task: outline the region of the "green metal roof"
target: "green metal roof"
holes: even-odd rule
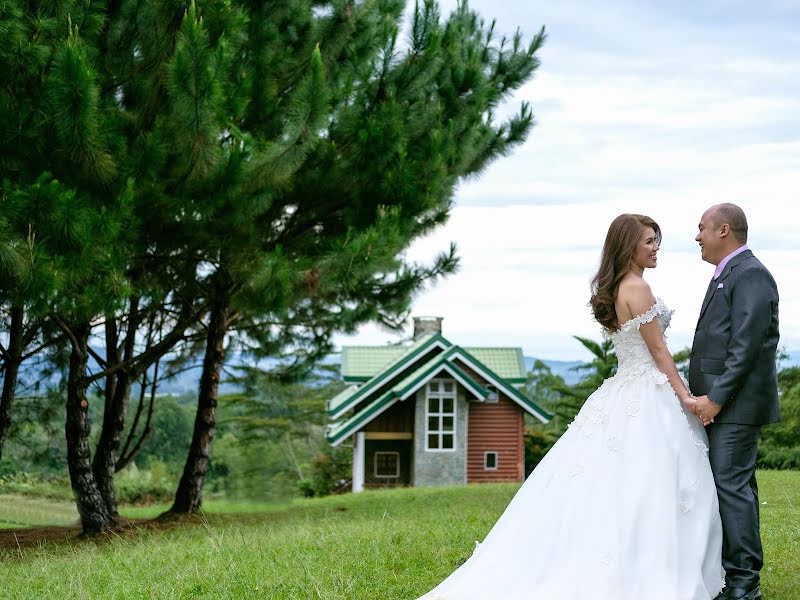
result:
[[[489,395],[489,391],[482,386],[449,360],[452,351],[447,351],[424,364],[399,382],[390,390],[344,421],[332,425],[327,434],[328,439],[331,443],[336,444],[373,419],[383,410],[387,409],[396,402],[405,398],[430,379],[434,377],[443,370],[447,370],[454,378],[480,398],[484,399]]]
[[[425,356],[427,350],[433,347],[431,340],[438,338],[450,347],[444,352],[427,361],[393,385],[391,389],[385,392],[344,421],[331,424],[327,433],[328,440],[335,445],[365,425],[379,414],[445,369],[477,397],[485,399],[489,392],[453,362],[454,358],[462,360],[528,412],[546,422],[553,416],[514,387],[509,379],[502,376],[477,356],[474,351],[454,346],[439,336],[429,336],[429,347],[415,345],[413,352],[408,351],[398,358],[388,367],[355,392],[339,394],[329,405],[329,413],[343,414],[345,407],[352,407],[358,402],[368,400],[379,387],[401,373],[417,359]],[[514,351],[518,367],[523,364],[521,350],[512,348],[483,348],[485,358],[496,366],[510,368],[508,350]]]
[[[352,394],[344,397],[337,396],[338,400],[334,405],[331,401],[328,405],[328,414],[334,418],[338,417],[348,410],[367,398],[388,383],[401,372],[414,364],[416,360],[424,359],[425,355],[435,348],[447,348],[453,345],[438,334],[421,336],[411,345],[405,348],[405,352],[399,355],[380,371],[374,375]]]
[[[390,346],[350,346],[342,348],[341,370],[343,378],[347,381],[354,380],[366,380],[383,370],[396,359],[408,351],[408,346],[394,345]]]
[[[527,381],[527,374],[522,349],[518,347],[465,347],[464,350],[470,354],[490,369],[499,376],[513,383],[521,383]]]
[[[352,382],[359,382],[366,381],[387,368],[395,361],[409,351],[410,347],[406,346],[351,346],[342,348],[342,375],[345,381]],[[500,376],[512,383],[523,383],[526,379],[526,371],[521,348],[505,347],[469,347],[464,349]]]

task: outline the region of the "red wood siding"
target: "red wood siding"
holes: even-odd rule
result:
[[[467,483],[506,481],[521,481],[524,477],[524,428],[523,409],[500,393],[498,403],[470,402],[467,445]],[[484,470],[484,453],[488,451],[494,451],[498,453],[496,470]]]
[[[362,430],[369,432],[396,432],[413,433],[414,427],[415,396],[403,401],[399,401],[366,425]]]

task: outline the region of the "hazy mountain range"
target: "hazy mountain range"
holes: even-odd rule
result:
[[[195,394],[197,390],[200,374],[201,361],[199,359],[196,365],[185,370],[169,380],[164,380],[159,383],[158,393],[174,395]],[[581,375],[575,368],[585,362],[580,360],[568,361],[541,359],[554,373],[561,376],[567,385],[573,385],[579,381]],[[223,373],[222,381],[219,391],[223,394],[235,392],[239,389],[237,385],[225,382],[229,375]],[[788,352],[789,358],[781,364],[783,368],[791,365],[800,366],[800,351]],[[279,362],[275,359],[266,359],[259,362],[259,366],[265,370],[275,366]],[[530,371],[536,359],[535,357],[524,356],[526,369]],[[328,364],[337,364],[340,359],[338,354],[329,357],[324,361]],[[234,366],[242,363],[235,360],[226,363],[230,368],[228,373],[235,372]],[[24,374],[26,379],[31,380],[33,375],[30,371]],[[94,349],[102,356],[105,351],[101,348]],[[98,366],[90,364],[90,370],[95,370]],[[247,364],[253,364],[249,360]]]

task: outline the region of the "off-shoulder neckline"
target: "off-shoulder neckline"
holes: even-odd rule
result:
[[[608,332],[612,335],[619,333],[626,329],[630,325],[637,322],[644,322],[644,320],[651,316],[651,314],[655,309],[657,314],[658,307],[665,306],[661,298],[656,298],[655,302],[648,310],[641,314],[633,317],[621,325],[614,331]]]

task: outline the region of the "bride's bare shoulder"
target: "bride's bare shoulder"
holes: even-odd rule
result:
[[[620,282],[616,302],[615,301],[619,323],[622,323],[645,312],[650,309],[655,302],[655,298],[649,285],[642,277],[626,277]]]
[[[634,277],[633,276],[623,278],[620,284],[618,295],[628,297],[634,297],[642,295],[646,296],[648,295],[652,296],[652,292],[649,284],[641,277]]]

